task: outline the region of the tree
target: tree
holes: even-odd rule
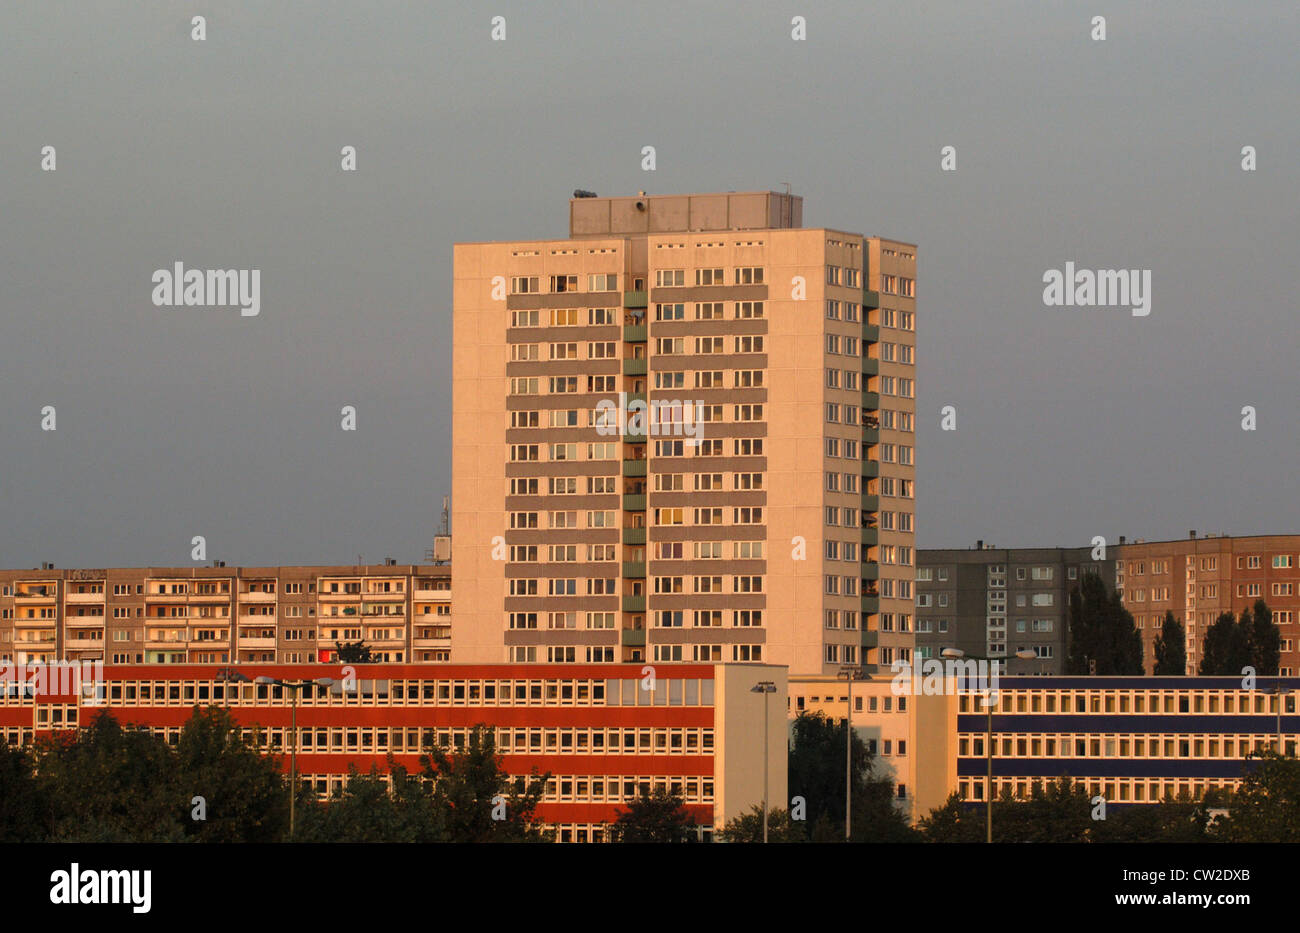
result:
[[[616,821],[611,827],[611,841],[624,843],[675,843],[693,841],[695,837],[694,820],[685,808],[681,797],[659,786],[651,792],[643,786],[639,797],[633,800],[626,811],[618,811]],[[760,836],[761,840],[761,811],[760,807]]]
[[[720,841],[736,843],[761,843],[763,839],[763,814],[761,804],[752,806],[748,811],[726,823],[720,837]],[[806,842],[808,838],[803,821],[792,820],[788,811],[778,807],[772,807],[768,813],[768,841],[776,843],[793,843]]]
[[[1273,843],[1300,843],[1300,761],[1293,757],[1280,756],[1272,750],[1250,755],[1244,764],[1245,772],[1242,781],[1226,801],[1228,814],[1215,821],[1210,830],[1211,836],[1217,840],[1232,842]]]
[[[241,731],[228,711],[214,706],[204,710],[195,707],[179,738],[175,751],[178,784],[189,809],[183,822],[189,840],[205,842],[271,842],[283,839],[288,827],[287,785],[275,759],[262,755],[243,740]],[[202,797],[203,819],[194,819],[195,797]]]
[[[43,789],[50,828],[50,841],[85,842],[183,842],[186,832],[185,815],[189,798],[178,785],[175,758],[164,740],[142,729],[123,726],[105,709],[76,734],[57,734],[38,742],[36,760],[38,780]]]
[[[431,796],[418,780],[409,776],[404,768],[393,763],[390,756],[391,791],[383,773],[375,765],[367,775],[352,767],[343,790],[326,803],[312,802],[304,809],[295,832],[295,839],[302,842],[349,843],[424,843],[449,841],[443,814],[435,808]]]
[[[1242,624],[1247,626],[1247,638],[1252,664],[1258,675],[1275,676],[1279,674],[1281,636],[1278,627],[1273,623],[1270,610],[1265,602],[1261,599],[1255,602],[1251,616],[1243,610]]]
[[[374,663],[375,659],[371,650],[361,639],[355,642],[335,642],[335,646],[338,662],[347,664],[364,663]]]
[[[802,713],[794,720],[788,762],[789,795],[803,797],[807,807],[806,815],[813,841],[843,841],[845,789],[846,722],[835,723],[819,711],[815,713]],[[850,827],[853,841],[911,841],[917,838],[906,817],[894,804],[894,783],[886,777],[874,775],[874,758],[855,730],[852,740],[850,763],[853,813]]]
[[[26,750],[0,742],[0,843],[43,842],[47,834],[46,817],[49,808],[45,805],[43,789],[34,777],[32,758]]]
[[[1118,591],[1108,592],[1104,582],[1097,573],[1086,573],[1077,585],[1071,589],[1068,604],[1068,638],[1066,673],[1106,675],[1143,674],[1142,641],[1131,614],[1125,609]]]
[[[918,829],[924,841],[940,843],[976,843],[985,841],[985,825],[981,812],[963,803],[959,794],[955,791],[950,794],[942,807],[935,809],[918,821]]]
[[[494,728],[480,723],[470,730],[464,748],[452,752],[433,746],[421,759],[424,777],[432,783],[432,802],[445,821],[448,840],[458,842],[504,842],[545,841],[546,835],[534,815],[550,774],[540,775],[535,768],[529,777],[510,777],[502,768],[495,752]]]
[[[1223,612],[1206,631],[1202,645],[1202,655],[1197,672],[1202,676],[1229,676],[1240,677],[1244,668],[1252,665],[1250,642],[1248,633],[1252,627],[1248,622],[1238,623],[1231,612]]]
[[[1161,633],[1156,638],[1154,644],[1154,663],[1153,674],[1160,676],[1184,676],[1186,671],[1185,629],[1176,619],[1171,611],[1167,611],[1163,623]]]

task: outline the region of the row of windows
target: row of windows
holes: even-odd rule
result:
[[[993,753],[999,758],[1168,758],[1235,759],[1276,747],[1277,736],[1227,737],[1216,735],[1195,735],[1179,734],[1149,735],[1123,734],[1083,737],[1066,734],[1018,734],[1014,737],[994,737]],[[986,757],[985,736],[958,737],[958,756],[981,758]],[[1296,741],[1287,739],[1293,749]]]
[[[1031,693],[1001,691],[1000,712],[1093,713],[1169,713],[1256,714],[1277,712],[1277,697],[1265,688],[1254,692],[1232,691],[1121,691],[1111,690],[1047,691],[1035,690]],[[986,712],[983,694],[962,694],[959,698],[960,712]],[[1294,713],[1296,704],[1294,695],[1285,695],[1285,712]]]
[[[1159,779],[1122,778],[1118,779],[1086,779],[1075,782],[1086,789],[1090,798],[1100,796],[1109,802],[1157,803],[1166,798],[1200,800],[1208,789],[1222,789],[1235,787],[1238,782],[1234,779],[1163,780]],[[1019,799],[1029,799],[1034,782],[1043,785],[1055,783],[1056,776],[1044,775],[1037,778],[1006,779],[994,778],[992,794],[997,800],[1005,789]],[[984,797],[984,779],[960,779],[959,792],[964,801],[982,801]]]
[[[659,678],[647,680],[598,679],[548,680],[442,680],[362,679],[302,691],[299,703],[304,706],[377,705],[392,706],[463,705],[682,705],[677,700],[684,697],[687,705],[713,705],[713,680]],[[277,685],[199,681],[145,681],[113,681],[98,686],[110,702],[139,706],[162,705],[186,706],[210,701],[236,705],[286,705],[289,701],[288,693]],[[0,699],[26,697],[24,685],[9,682],[0,691]],[[82,687],[94,694],[90,684]],[[649,689],[638,689],[644,683]]]

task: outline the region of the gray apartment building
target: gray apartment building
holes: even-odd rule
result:
[[[1009,659],[1005,671],[1016,674],[1059,674],[1063,670],[1067,630],[1069,591],[1086,572],[1098,572],[1109,589],[1116,587],[1116,555],[1094,561],[1091,547],[1000,549],[980,541],[971,549],[922,549],[917,551],[916,650],[918,657],[939,657],[942,649],[956,647],[971,656]],[[1035,651],[1037,660],[1019,660],[1014,655],[1023,648]]]

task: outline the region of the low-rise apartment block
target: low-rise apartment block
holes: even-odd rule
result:
[[[57,569],[47,563],[42,569],[0,571],[0,661],[19,663],[59,660],[101,660],[108,664],[314,663],[332,660],[336,643],[365,642],[376,659],[393,663],[450,661],[451,629],[451,579],[448,565],[400,565],[392,562],[381,565],[257,567],[204,566],[163,568]]]

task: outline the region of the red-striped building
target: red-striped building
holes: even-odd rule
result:
[[[696,820],[709,832],[761,801],[763,790],[763,722],[767,711],[769,800],[784,803],[786,795],[786,668],[759,664],[555,665],[432,665],[410,664],[204,666],[200,665],[103,665],[102,681],[59,692],[59,687],[27,690],[21,669],[0,672],[0,731],[11,745],[26,744],[42,733],[85,725],[98,709],[108,709],[120,721],[147,727],[174,744],[194,707],[225,706],[268,753],[283,755],[286,771],[292,742],[293,690],[254,681],[262,675],[289,681],[333,679],[334,686],[303,689],[297,703],[297,765],[300,776],[324,796],[342,787],[350,766],[386,769],[389,756],[412,772],[419,770],[419,753],[432,742],[454,750],[477,723],[493,726],[504,769],[510,774],[550,773],[538,815],[564,841],[595,840],[640,791],[662,787],[681,795]],[[763,696],[752,689],[767,680],[776,690]],[[229,681],[232,670],[249,680]]]

